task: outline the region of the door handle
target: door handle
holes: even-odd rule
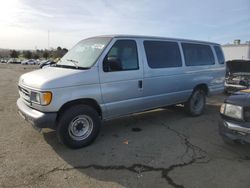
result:
[[[142,85],[142,80],[139,80],[138,83],[138,88],[141,89],[142,89],[143,83]]]

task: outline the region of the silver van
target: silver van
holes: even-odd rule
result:
[[[189,40],[142,36],[115,35],[111,36],[100,36],[86,39],[81,41],[72,48],[58,63],[47,68],[34,71],[24,74],[20,77],[18,85],[20,97],[17,101],[17,105],[21,116],[38,128],[51,128],[56,130],[59,140],[63,143],[72,148],[78,148],[89,145],[97,137],[102,120],[106,120],[138,112],[176,104],[184,104],[184,109],[192,116],[198,116],[202,114],[204,110],[207,96],[223,91],[225,71],[224,57],[220,45],[215,43]]]

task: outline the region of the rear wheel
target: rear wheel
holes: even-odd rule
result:
[[[206,97],[205,92],[201,89],[195,89],[188,101],[185,104],[185,108],[186,112],[192,116],[197,116],[201,115],[204,111],[206,102]]]
[[[92,107],[85,105],[77,105],[79,106],[74,106],[63,112],[63,113],[59,119],[57,130],[57,135],[60,141],[64,144],[71,148],[80,148],[88,145],[92,143],[96,138],[98,134],[101,125],[99,116],[97,112]]]

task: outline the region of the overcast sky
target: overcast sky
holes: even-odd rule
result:
[[[125,0],[57,0],[2,0],[0,7],[0,48],[21,49],[43,49],[48,47],[48,29],[50,41],[49,46],[54,48],[60,46],[70,48],[77,42],[82,39],[91,36],[107,34],[131,34],[148,35],[205,40],[216,42],[223,44],[231,42],[235,39],[240,39],[245,42],[246,40],[250,41],[250,0]]]

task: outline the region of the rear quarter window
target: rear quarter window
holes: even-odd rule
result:
[[[207,65],[211,65],[215,64],[215,61],[213,53],[211,47],[208,45],[199,44],[187,43],[182,43],[182,45],[185,61],[186,66],[198,66]]]
[[[225,61],[224,56],[222,50],[220,46],[214,46],[214,47],[218,61],[219,64],[224,64]]]

